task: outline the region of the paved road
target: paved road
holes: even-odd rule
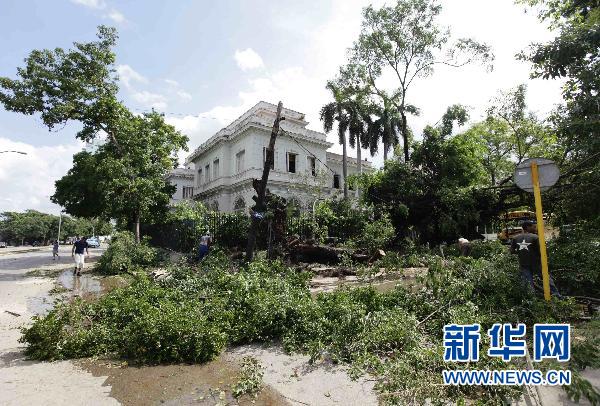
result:
[[[29,324],[32,316],[51,308],[53,299],[48,293],[55,285],[56,277],[31,276],[31,272],[41,275],[71,267],[73,263],[70,253],[70,245],[60,249],[61,258],[57,261],[53,261],[50,247],[33,252],[14,252],[0,256],[0,405],[118,405],[117,401],[109,396],[111,388],[103,385],[106,377],[96,377],[76,367],[69,361],[47,363],[27,360],[23,354],[23,345],[18,342],[20,335],[19,327]],[[90,262],[96,260],[104,250],[90,250]]]
[[[44,269],[63,268],[74,263],[71,254],[72,246],[60,246],[58,260],[53,260],[52,255],[52,247],[32,248],[36,250],[31,252],[32,246],[27,250],[23,250],[5,251],[0,257],[0,278],[5,274],[12,274],[16,276],[23,275],[28,272],[37,269]],[[86,258],[86,262],[94,262],[101,255],[105,248],[100,248],[96,249],[89,249],[90,256]]]

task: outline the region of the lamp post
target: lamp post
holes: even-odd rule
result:
[[[59,220],[58,229],[57,240],[59,243],[60,245],[60,236],[61,228],[62,218],[62,214],[64,211],[65,210],[61,210],[59,214]]]

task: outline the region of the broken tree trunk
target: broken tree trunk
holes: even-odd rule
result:
[[[354,250],[347,248],[331,247],[331,246],[296,243],[292,246],[288,246],[289,251],[292,256],[299,261],[304,262],[313,262],[331,264],[338,264],[342,259],[342,255],[349,255],[352,260],[356,262],[368,262],[369,256],[365,254],[355,252]]]
[[[269,144],[266,155],[266,159],[263,170],[262,177],[260,182],[253,182],[253,185],[257,193],[256,199],[256,203],[254,212],[264,213],[266,208],[265,201],[265,196],[268,178],[271,166],[273,165],[274,155],[274,149],[276,138],[279,132],[280,124],[285,118],[281,117],[282,103],[280,100],[277,107],[277,111],[270,138]],[[246,253],[246,259],[248,262],[252,260],[256,241],[256,237],[260,220],[254,213],[251,213],[251,223],[248,234],[248,239]]]

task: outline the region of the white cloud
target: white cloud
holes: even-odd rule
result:
[[[178,85],[180,84],[176,81],[171,79],[164,79],[165,82],[171,86],[176,87],[180,86]]]
[[[126,65],[118,65],[116,70],[120,80],[125,86],[125,87],[130,88],[132,82],[148,83],[148,79],[136,71],[130,66],[125,64]]]
[[[183,90],[179,90],[178,89],[177,94],[181,99],[188,101],[192,99],[192,98],[191,94]]]
[[[144,106],[153,108],[157,110],[164,110],[168,106],[167,99],[163,95],[146,91],[139,92],[135,92],[131,94],[132,98]]]
[[[252,49],[248,48],[242,51],[238,50],[235,51],[234,58],[238,65],[238,67],[244,71],[259,68],[264,67],[263,61],[259,54]]]
[[[102,0],[71,0],[72,2],[76,4],[83,5],[83,6],[95,9],[102,9],[106,7],[106,3]]]
[[[14,150],[26,152],[27,155],[9,153],[1,154],[0,165],[0,189],[2,193],[0,200],[0,211],[22,211],[28,209],[35,209],[40,211],[58,214],[60,207],[50,202],[49,197],[55,193],[54,182],[64,176],[72,166],[72,155],[82,150],[83,144],[75,141],[71,144],[52,146],[34,146],[26,143],[13,141],[6,138],[0,137],[0,150]]]
[[[119,24],[125,23],[127,21],[125,17],[122,13],[115,9],[112,9],[107,15],[108,18]]]

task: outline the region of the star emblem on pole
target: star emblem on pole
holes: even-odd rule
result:
[[[532,244],[530,243],[528,243],[523,240],[523,241],[516,244],[519,245],[519,251],[522,250],[528,250],[528,246]]]

